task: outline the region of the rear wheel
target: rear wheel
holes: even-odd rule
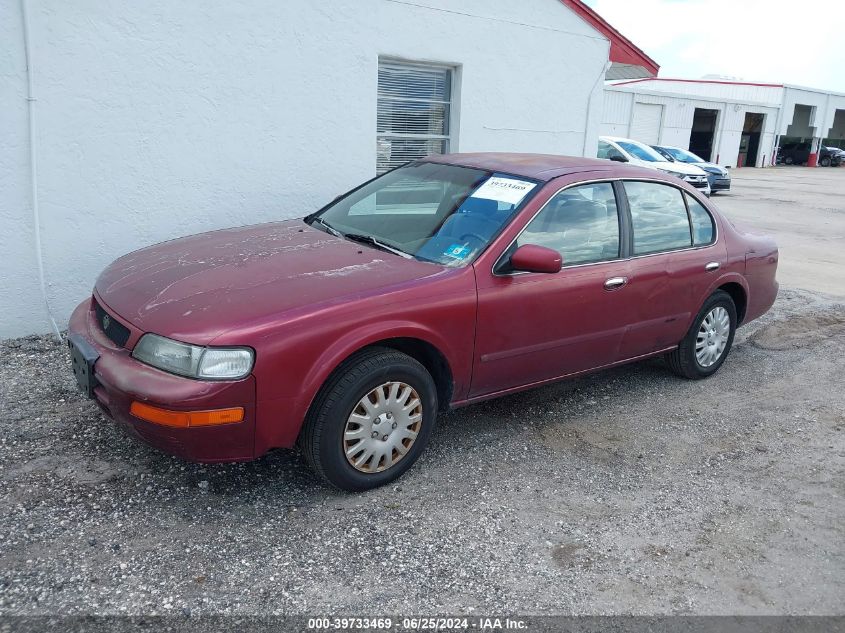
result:
[[[706,378],[716,372],[722,364],[730,351],[735,333],[737,321],[735,304],[729,294],[720,290],[711,295],[704,304],[686,335],[677,348],[664,357],[673,372],[680,376],[692,379]]]
[[[425,448],[436,421],[437,397],[435,382],[424,366],[409,356],[388,348],[372,348],[358,354],[345,363],[326,383],[314,403],[306,421],[300,440],[305,459],[314,471],[329,483],[344,490],[361,491],[377,487],[393,481],[410,468]]]

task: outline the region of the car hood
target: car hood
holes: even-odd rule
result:
[[[722,175],[726,175],[729,173],[727,169],[714,163],[706,162],[701,163],[695,163],[695,167],[696,166],[706,171],[712,171],[718,173]]]
[[[697,176],[706,175],[704,170],[694,165],[680,162],[667,162],[663,163],[654,163],[657,169],[665,171],[670,171],[687,175],[695,175]]]
[[[248,327],[251,321],[281,315],[290,311],[382,292],[388,288],[448,272],[445,267],[408,259],[339,238],[310,227],[300,219],[217,231],[173,240],[136,251],[118,259],[106,268],[95,283],[96,295],[106,308],[144,332],[153,332],[187,342],[205,345],[224,332],[239,327]]]

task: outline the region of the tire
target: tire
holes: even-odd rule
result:
[[[788,165],[792,165],[794,161],[793,157],[789,156],[788,156],[783,159],[783,162]]]
[[[312,470],[329,484],[346,491],[363,491],[384,485],[395,480],[411,467],[423,451],[435,426],[438,402],[435,382],[424,366],[410,356],[389,348],[373,347],[356,354],[343,364],[325,383],[311,407],[300,436],[300,444],[305,460]],[[406,413],[405,408],[419,400],[419,405]],[[370,448],[373,456],[364,460]],[[360,449],[347,458],[347,452]],[[352,461],[361,461],[360,466],[353,465]]]
[[[820,165],[824,167],[828,167],[831,165],[831,161],[830,157],[822,157],[820,161]]]
[[[679,376],[690,379],[701,379],[711,376],[719,369],[729,354],[735,334],[737,321],[736,307],[730,295],[720,290],[712,294],[704,303],[684,338],[676,349],[666,355],[665,359],[671,370]],[[721,329],[720,309],[725,312],[728,320],[727,331],[723,337],[704,338],[702,342],[703,348],[700,352],[704,357],[704,362],[700,361],[696,348],[699,336],[706,318],[716,316],[715,324],[713,330]],[[720,340],[724,344],[714,360],[711,355],[719,348]],[[712,339],[713,344],[708,343]]]

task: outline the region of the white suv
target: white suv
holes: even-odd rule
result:
[[[605,136],[599,137],[597,157],[659,170],[682,179],[708,196],[712,193],[706,172],[700,168],[693,165],[677,162],[670,162],[658,152],[646,144],[630,139]]]

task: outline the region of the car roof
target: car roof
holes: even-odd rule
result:
[[[628,142],[632,142],[648,146],[648,144],[631,138],[626,137],[606,136],[603,135],[599,137],[601,141],[602,140],[617,142],[621,141]]]
[[[426,156],[422,161],[455,165],[511,174],[542,181],[547,181],[562,175],[581,172],[604,171],[614,171],[618,165],[607,160],[601,159],[545,154],[484,152],[486,153],[461,153]]]

